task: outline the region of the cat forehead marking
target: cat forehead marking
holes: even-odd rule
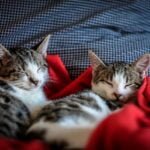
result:
[[[113,80],[115,87],[114,87],[116,92],[120,93],[124,93],[125,90],[126,80],[123,74],[124,73],[118,73],[114,75]]]
[[[37,64],[36,64],[32,62],[29,62],[28,61],[27,66],[28,71],[33,72],[31,73],[37,74],[38,67]]]
[[[39,71],[41,66],[40,66],[37,64],[33,62],[28,62],[27,67],[28,68],[26,68],[28,73],[30,73],[28,75],[33,78],[37,80],[42,81],[44,82],[47,75],[47,71],[46,70],[44,71]]]
[[[113,77],[113,81],[118,85],[125,84],[126,82],[126,80],[123,73],[116,73]]]

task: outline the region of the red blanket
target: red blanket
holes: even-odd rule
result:
[[[142,86],[137,94],[138,100],[138,106],[132,105],[134,104],[129,104],[126,106],[119,112],[113,114],[104,120],[95,130],[91,136],[87,145],[86,149],[89,150],[120,150],[118,149],[125,150],[150,150],[150,118],[149,120],[150,114],[150,77],[146,77]],[[66,69],[64,65],[58,55],[48,55],[47,59],[49,66],[49,73],[51,77],[51,82],[46,84],[45,90],[47,97],[52,99],[59,98],[86,88],[90,88],[91,76],[91,68],[89,68],[82,73],[77,79],[72,81],[69,76],[69,74]],[[0,149],[11,150],[46,150],[50,148],[47,145],[39,141],[34,140],[29,142],[25,142],[8,139],[0,139]]]

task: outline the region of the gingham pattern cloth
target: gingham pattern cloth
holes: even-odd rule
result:
[[[70,73],[72,78],[77,77],[83,70],[89,66],[89,61],[87,53],[90,48],[107,63],[114,61],[120,61],[132,62],[136,58],[145,53],[150,53],[150,0],[75,0],[12,0],[0,0],[0,42],[8,48],[13,47],[32,47],[44,38],[48,34],[52,34],[49,44],[48,53],[51,54],[59,54]]]

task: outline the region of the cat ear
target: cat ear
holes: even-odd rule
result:
[[[140,73],[142,78],[144,78],[145,77],[147,72],[148,72],[148,70],[150,67],[150,54],[144,54],[144,55],[137,59],[133,64],[137,72],[138,71]]]
[[[0,61],[2,65],[6,65],[12,62],[12,57],[9,51],[1,44],[0,45]]]
[[[97,66],[102,65],[100,66],[106,67],[106,66],[103,62],[95,53],[90,50],[91,51],[88,51],[89,58],[93,69],[97,68]]]
[[[44,38],[44,39],[40,44],[37,49],[37,51],[43,55],[45,58],[47,55],[47,50],[49,42],[50,37],[52,36],[50,35],[48,35],[48,36]]]

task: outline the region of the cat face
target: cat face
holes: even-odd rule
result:
[[[36,50],[28,49],[22,48],[24,49],[12,49],[12,51],[9,51],[1,45],[0,48],[0,80],[3,80],[9,83],[14,86],[27,90],[33,90],[42,87],[47,80],[48,78],[48,73],[46,59],[45,61],[46,56],[46,52],[48,45],[49,37],[50,36],[46,37]]]
[[[131,64],[129,64],[122,62],[118,62],[107,65],[102,62],[93,52],[89,52],[89,54],[93,69],[92,88],[92,90],[107,100],[119,100],[123,102],[127,101],[130,97],[131,96],[135,95],[134,94],[140,86],[141,85],[146,72],[150,66],[150,54],[146,54],[141,57],[136,61]]]
[[[30,49],[21,49],[17,50],[20,51],[22,53],[19,59],[19,56],[18,59],[18,64],[21,64],[20,69],[16,70],[14,75],[16,78],[16,80],[12,80],[11,83],[14,85],[27,90],[30,90],[42,87],[47,80],[48,79],[47,64],[43,56],[43,55],[40,54]],[[22,60],[21,58],[22,56]],[[19,65],[18,66],[19,68]]]

